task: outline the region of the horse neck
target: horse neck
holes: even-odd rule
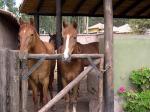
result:
[[[42,53],[47,53],[47,49],[44,43],[44,42],[41,41],[38,35],[38,33],[36,37],[35,36],[36,39],[34,44],[31,50],[31,53],[41,54]]]
[[[54,47],[55,45],[55,41],[53,40],[52,39],[49,43],[53,45]]]

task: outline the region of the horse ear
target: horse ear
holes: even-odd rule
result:
[[[66,22],[64,20],[63,22],[63,28],[66,28],[68,26]]]
[[[30,18],[30,24],[34,26],[35,26],[35,23],[33,18]]]
[[[77,29],[77,24],[74,20],[72,23],[74,28]]]
[[[19,18],[19,23],[20,25],[24,24],[24,20],[23,22],[22,18]]]

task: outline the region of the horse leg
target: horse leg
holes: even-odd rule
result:
[[[54,74],[54,68],[52,68],[50,72],[50,76],[49,79],[50,77],[49,82],[49,86],[50,94],[51,100],[53,97],[53,86]]]
[[[70,97],[68,92],[65,96],[65,100],[66,104],[65,112],[70,112],[70,108],[69,110],[70,104]],[[62,82],[64,87],[67,86],[67,83],[65,79],[63,78],[62,77]]]
[[[73,96],[72,100],[73,106],[73,111],[71,112],[76,112],[77,102],[78,93],[79,85],[76,85],[73,89],[73,93],[72,98]]]
[[[42,84],[39,84],[39,88],[40,96],[40,104],[44,105],[43,104],[43,89]]]
[[[48,91],[49,81],[49,77],[47,77],[43,80],[42,85],[43,83],[43,97],[44,95],[43,99],[45,105],[48,101]]]
[[[29,82],[31,86],[32,90],[32,95],[33,93],[32,97],[33,96],[34,107],[34,111],[37,112],[38,108],[38,95],[37,86],[34,81],[29,78]]]

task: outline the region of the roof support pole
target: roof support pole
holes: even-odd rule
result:
[[[105,103],[104,108],[105,106],[105,112],[114,112],[114,93],[113,76],[113,17],[112,4],[112,0],[104,0],[104,26],[105,24],[104,31],[104,35],[105,51],[105,60],[104,58],[105,62],[105,69],[109,67],[109,69],[105,72],[104,79],[104,99]]]
[[[61,43],[61,37],[62,23],[61,7],[61,0],[56,0],[56,39],[57,49],[60,47]],[[61,77],[61,71],[60,73],[61,68],[59,66],[57,67],[58,71],[58,75],[57,73],[58,77],[57,75],[58,80],[57,78],[57,84],[58,88],[57,88],[59,92],[62,88]]]
[[[34,16],[35,24],[36,29],[39,34],[39,14],[35,14]]]

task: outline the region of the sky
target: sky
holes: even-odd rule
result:
[[[15,0],[16,2],[16,7],[19,7],[23,0]]]

